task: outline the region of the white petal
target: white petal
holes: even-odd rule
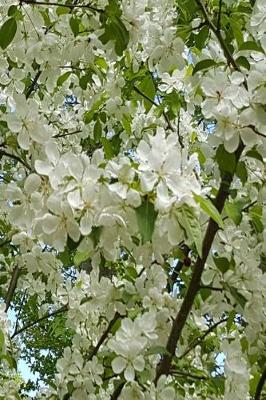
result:
[[[92,229],[92,217],[88,212],[81,218],[80,223],[80,230],[81,234],[85,236],[90,234]]]
[[[49,214],[45,214],[45,215],[42,219],[42,226],[43,232],[49,235],[50,234],[54,233],[57,229],[60,222],[60,218],[56,216]]]
[[[134,381],[135,375],[135,371],[133,367],[131,366],[133,365],[128,365],[124,372],[124,376],[127,381],[132,381],[130,382]]]
[[[35,162],[35,169],[39,174],[44,175],[50,175],[53,170],[52,166],[46,162],[45,161],[37,160]]]
[[[258,143],[259,139],[257,135],[249,128],[245,128],[241,130],[241,137],[245,145],[253,147],[256,143]]]
[[[237,149],[239,142],[239,136],[237,132],[235,132],[235,133],[230,140],[225,141],[224,144],[225,150],[230,153],[232,153]]]
[[[140,176],[141,188],[144,192],[151,192],[157,180],[157,175],[150,171],[145,171],[147,172],[142,172]]]
[[[21,120],[17,117],[15,113],[11,113],[7,115],[6,119],[8,127],[11,131],[17,133],[22,129],[22,125]]]
[[[56,249],[57,250],[61,252],[64,251],[67,240],[67,234],[65,230],[65,229],[61,228],[63,229],[58,229],[56,233],[53,236],[53,244]]]
[[[17,139],[18,143],[21,148],[25,150],[28,150],[30,146],[30,139],[28,133],[24,130],[23,130],[18,134]]]
[[[123,358],[119,356],[120,357],[116,357],[112,362],[112,368],[114,372],[114,373],[118,374],[122,372],[125,369],[126,365],[126,360]]]
[[[139,356],[135,358],[133,362],[133,367],[134,365],[135,370],[139,371],[143,371],[144,370],[145,362],[143,356],[139,355]]]
[[[37,191],[41,184],[41,179],[38,175],[33,173],[34,174],[30,174],[26,179],[24,184],[24,188],[27,193],[32,193],[36,191]]]
[[[67,199],[71,207],[79,209],[80,208],[82,208],[83,203],[81,198],[80,191],[81,190],[75,190],[67,194]]]
[[[68,168],[71,175],[72,176],[77,180],[81,180],[83,172],[83,165],[81,160],[77,157],[71,157],[71,160],[70,158],[69,163]]]
[[[56,143],[52,142],[47,143],[45,147],[45,152],[48,158],[54,166],[55,165],[56,165],[58,161],[60,156],[58,151]]]
[[[71,239],[76,242],[79,240],[80,236],[80,232],[78,223],[74,220],[67,220],[67,231]]]

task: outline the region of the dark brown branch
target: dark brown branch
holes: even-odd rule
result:
[[[136,93],[137,93],[153,105],[157,107],[161,106],[158,104],[152,99],[140,90],[137,86],[133,85],[133,88]],[[171,129],[169,130],[174,131],[174,129],[166,113],[163,110],[163,115],[167,124],[168,129]]]
[[[263,371],[258,383],[256,389],[254,400],[260,400],[262,391],[265,383],[266,381],[266,369],[265,367],[264,371]]]
[[[69,132],[55,135],[55,136],[52,137],[54,138],[61,138],[72,135],[76,134],[81,132],[81,130],[77,130],[73,132]]]
[[[217,224],[214,220],[210,219],[208,225],[203,241],[202,252],[202,257],[198,257],[194,267],[194,271],[190,283],[179,311],[173,323],[166,347],[168,354],[164,355],[158,365],[155,381],[156,384],[161,375],[168,375],[170,371],[172,360],[175,355],[176,347],[179,340],[188,317],[193,305],[196,296],[200,287],[200,283],[206,260],[207,260],[214,238],[219,228]],[[214,201],[214,204],[219,212],[221,213],[224,207],[224,205],[229,193],[229,189],[231,185],[235,170],[231,173],[228,172],[222,175],[221,183],[216,197]],[[236,166],[244,149],[244,145],[241,141],[235,153]]]
[[[178,358],[181,359],[184,357],[191,351],[200,343],[204,340],[206,336],[207,336],[213,331],[220,325],[228,320],[227,316],[226,318],[222,319],[209,327],[210,328],[201,335],[196,338],[189,344],[188,349]]]
[[[77,8],[84,8],[97,12],[101,13],[105,11],[102,9],[97,8],[89,4],[76,4],[66,3],[48,2],[44,1],[24,0],[20,0],[20,4],[25,4],[41,6],[49,6],[64,7],[72,9]]]
[[[60,308],[50,313],[48,313],[34,321],[28,324],[23,326],[23,327],[16,331],[15,331],[11,337],[12,340],[15,336],[16,336],[22,333],[28,329],[45,320],[51,317],[55,316],[68,310],[68,306],[66,305],[65,305]]]
[[[91,360],[97,353],[99,349],[105,340],[108,336],[109,333],[113,326],[120,317],[120,314],[117,312],[116,312],[113,318],[110,322],[106,329],[100,338],[97,344],[90,354],[88,359]]]
[[[117,387],[113,393],[111,397],[111,400],[117,400],[122,391],[123,388],[125,384],[124,380],[123,382],[120,383]]]
[[[41,74],[41,70],[38,70],[38,71],[35,76],[31,84],[27,90],[25,95],[26,99],[28,99],[33,91],[34,91],[36,85],[39,78]]]
[[[216,27],[210,18],[207,11],[205,6],[202,2],[201,0],[195,0],[202,12],[204,16],[206,22],[214,34],[217,38],[223,51],[226,58],[229,66],[231,65],[236,71],[241,71],[234,59],[223,38],[221,34],[220,29],[216,28]]]
[[[23,165],[28,169],[31,170],[31,168],[29,164],[21,159],[20,157],[14,154],[9,153],[4,150],[0,150],[0,157],[1,159],[3,155],[4,156],[12,159],[16,161],[17,161]]]
[[[5,308],[5,312],[7,312],[9,308],[17,286],[18,277],[19,277],[20,270],[18,266],[16,266],[13,271],[12,274],[11,280],[8,289],[7,294],[5,300],[6,307]]]
[[[251,129],[252,129],[255,134],[264,138],[266,138],[266,135],[258,131],[254,125],[248,125],[247,127]]]

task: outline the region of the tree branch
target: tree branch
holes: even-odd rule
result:
[[[203,376],[202,376],[194,374],[187,372],[180,371],[173,369],[171,369],[170,372],[171,375],[175,375],[183,377],[188,378],[195,380],[207,380],[208,378],[209,377]]]
[[[212,219],[210,219],[208,225],[203,241],[202,252],[202,257],[198,257],[194,267],[194,271],[190,283],[179,311],[173,323],[166,347],[168,354],[163,356],[157,368],[155,382],[156,384],[161,375],[165,375],[169,374],[173,357],[175,356],[176,347],[179,339],[180,339],[183,329],[193,305],[196,296],[200,287],[200,283],[206,260],[207,260],[214,238],[219,228],[216,222]],[[231,172],[227,172],[222,175],[221,183],[216,197],[214,201],[214,204],[219,212],[221,213],[228,195],[235,171]],[[241,141],[235,153],[236,166],[244,149],[244,145]]]
[[[207,24],[210,28],[217,38],[223,51],[226,58],[229,66],[231,65],[236,71],[241,71],[231,54],[231,53],[222,37],[220,30],[221,29],[216,28],[216,27],[210,18],[207,11],[205,6],[202,2],[201,0],[195,0],[202,12],[204,16],[205,20]],[[245,85],[246,87],[246,82]]]
[[[248,125],[247,127],[253,130],[253,132],[259,136],[264,137],[262,138],[266,138],[266,135],[258,131],[254,125]]]
[[[3,155],[4,156],[12,159],[16,161],[17,161],[23,165],[29,170],[31,170],[31,168],[29,164],[21,159],[19,156],[9,153],[4,150],[0,150],[0,157],[1,159]]]
[[[66,305],[65,305],[60,308],[50,313],[48,313],[34,321],[28,324],[23,326],[23,327],[16,331],[12,334],[11,339],[12,339],[16,336],[22,333],[26,330],[43,321],[53,316],[55,316],[68,310],[68,306]]]
[[[262,391],[263,389],[263,387],[266,381],[266,369],[265,367],[264,371],[263,371],[258,383],[256,389],[254,400],[260,400]]]
[[[90,354],[88,359],[91,360],[97,353],[99,349],[105,340],[108,336],[109,333],[113,326],[120,317],[120,314],[117,312],[116,312],[113,318],[110,322],[108,326],[100,338],[97,344]]]
[[[117,400],[122,391],[123,387],[124,387],[125,383],[123,380],[117,387],[113,393],[111,397],[111,400]]]
[[[9,308],[15,291],[17,286],[17,283],[20,271],[20,270],[17,264],[12,273],[11,281],[10,282],[5,300],[6,305],[5,310],[5,312],[7,312]]]
[[[40,76],[42,71],[39,69],[34,78],[31,84],[27,90],[25,95],[26,99],[28,99],[33,91],[34,91],[35,87]]]
[[[133,85],[133,88],[136,93],[137,93],[152,104],[153,105],[157,107],[159,107],[159,103],[158,105],[154,100],[149,97],[138,88],[137,86]],[[175,131],[166,113],[163,110],[163,115],[167,124],[168,129],[172,130],[170,131]]]
[[[61,138],[72,135],[82,132],[81,130],[77,130],[73,132],[69,132],[55,135],[55,136],[52,137],[54,138]]]
[[[218,12],[217,25],[217,31],[220,31],[221,23],[222,6],[222,0],[219,0],[219,8]]]
[[[24,0],[20,0],[20,4],[25,4],[41,6],[49,6],[64,7],[72,9],[77,8],[84,8],[89,9],[93,11],[101,13],[105,11],[102,9],[97,8],[89,4],[76,4],[66,3],[48,2],[44,1]]]
[[[191,351],[200,343],[204,340],[206,336],[207,336],[220,325],[228,320],[228,317],[227,317],[223,319],[210,326],[208,330],[204,332],[205,333],[192,340],[191,342],[188,347],[188,349],[178,358],[181,359],[184,357]]]

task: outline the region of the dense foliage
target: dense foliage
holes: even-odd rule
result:
[[[0,6],[0,149],[1,163],[0,186],[0,400],[8,400],[28,398],[74,400],[189,400],[193,399],[262,400],[266,398],[266,251],[265,208],[266,194],[264,161],[266,157],[266,4],[263,0],[78,0],[3,0]],[[17,361],[24,359],[39,378],[35,382],[25,382],[17,369]]]

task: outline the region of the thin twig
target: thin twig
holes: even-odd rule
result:
[[[69,132],[55,135],[55,136],[52,137],[54,138],[61,138],[72,135],[82,132],[81,130],[77,130],[73,132]]]
[[[35,5],[40,6],[49,6],[64,7],[72,9],[77,8],[84,8],[89,9],[93,11],[101,13],[105,11],[102,9],[97,8],[89,4],[81,4],[61,3],[53,2],[37,1],[39,2],[32,0],[20,0],[20,3]]]
[[[50,313],[48,313],[34,321],[28,324],[23,326],[23,327],[16,331],[15,331],[11,337],[12,340],[15,336],[16,336],[22,333],[28,329],[45,320],[51,317],[55,316],[68,310],[68,306],[66,305],[65,305],[60,308]]]
[[[88,359],[91,360],[97,353],[99,349],[105,340],[108,336],[109,333],[113,326],[120,317],[121,317],[119,313],[117,312],[116,312],[113,318],[110,322],[108,326],[100,338],[97,344],[94,348],[90,354]]]
[[[201,335],[196,338],[190,342],[190,343],[187,350],[179,357],[177,358],[181,359],[187,355],[190,352],[200,343],[214,330],[220,325],[228,320],[228,317],[227,317],[223,319],[210,326],[208,330],[204,332],[205,333]]]
[[[256,389],[254,400],[260,400],[261,395],[263,388],[264,385],[266,381],[266,369],[265,367],[264,371],[263,371],[258,383]]]
[[[39,78],[41,74],[41,70],[39,69],[36,74],[31,84],[27,90],[25,95],[26,99],[28,99],[33,91],[34,91],[36,85]],[[40,67],[41,66],[37,67],[40,68]]]
[[[206,380],[209,378],[205,376],[202,376],[194,374],[187,372],[180,371],[173,369],[171,369],[170,372],[171,375],[175,375],[180,376],[187,378],[189,378],[195,380]]]
[[[202,2],[201,0],[195,0],[202,12],[204,16],[206,22],[217,38],[220,44],[226,58],[229,66],[231,65],[236,71],[241,71],[234,59],[223,38],[219,29],[217,29],[213,22],[211,20],[209,16],[205,6]],[[246,82],[245,84],[244,82],[245,86],[246,88]]]
[[[10,282],[5,300],[6,307],[5,308],[5,312],[7,312],[9,308],[17,286],[17,283],[20,271],[18,265],[16,265],[12,273],[11,281]]]
[[[158,104],[152,99],[140,90],[137,86],[133,85],[133,88],[136,93],[137,93],[153,105],[157,107],[161,106]],[[163,111],[163,115],[167,124],[168,129],[172,130],[170,131],[175,131],[165,111]]]
[[[253,130],[253,132],[259,136],[264,137],[262,138],[266,138],[266,135],[260,132],[256,129],[254,125],[248,125],[247,127]]]
[[[14,334],[18,329],[19,320],[23,305],[24,301],[26,297],[26,293],[27,295],[26,290],[24,294],[23,294],[19,308],[19,310],[17,315],[14,331]]]
[[[0,157],[1,159],[3,155],[4,156],[12,159],[17,161],[23,165],[28,169],[31,170],[31,168],[29,164],[23,160],[18,156],[14,154],[9,153],[4,150],[0,150]]]

